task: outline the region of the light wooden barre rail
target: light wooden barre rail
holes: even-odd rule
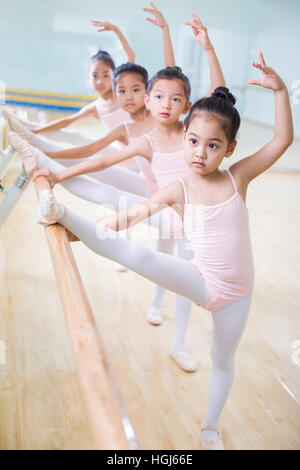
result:
[[[108,450],[137,449],[134,432],[124,410],[116,387],[111,368],[106,357],[95,322],[69,242],[65,229],[59,223],[45,227],[46,236],[54,268],[61,301],[77,367],[78,375],[96,449]],[[41,190],[49,188],[48,180],[41,176],[36,179],[36,189],[39,196]]]

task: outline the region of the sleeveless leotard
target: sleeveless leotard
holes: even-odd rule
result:
[[[186,177],[190,175],[192,171],[189,168],[185,161],[183,148],[174,152],[157,152],[154,147],[151,137],[147,133],[145,136],[148,140],[151,146],[153,153],[151,167],[154,176],[160,189],[175,181],[179,178]],[[178,235],[182,234],[182,221],[178,213],[171,208],[169,208],[164,210],[165,213],[169,212],[172,228],[171,233]]]
[[[151,164],[147,158],[139,156],[138,156],[131,158],[126,161],[131,161],[136,162],[137,165],[142,174],[147,188],[148,196],[151,197],[159,188],[156,180],[151,168]],[[129,135],[129,131],[128,127],[127,122],[122,122],[125,127],[127,134],[129,143],[133,142],[137,137],[132,137]]]
[[[197,267],[206,283],[209,295],[206,303],[201,307],[213,312],[235,301],[252,293],[254,281],[254,269],[248,217],[248,210],[237,188],[236,183],[230,171],[226,170],[234,188],[234,194],[227,200],[219,204],[213,205],[193,204],[189,202],[188,193],[184,181],[179,179],[183,187],[185,198],[184,219],[183,223],[185,234],[195,254],[192,261]]]
[[[113,111],[108,111],[110,102],[105,104],[107,105],[101,104],[97,99],[96,104],[96,108],[100,122],[104,125],[106,131],[109,131],[120,125],[125,122],[131,122],[132,120],[130,114],[122,109],[117,103],[115,103],[116,107]],[[132,159],[126,161],[121,163],[120,166],[127,168],[130,168],[136,162]],[[120,142],[115,142],[111,145],[117,149],[115,150],[119,150],[124,146]]]
[[[108,131],[120,125],[124,122],[131,122],[132,120],[130,114],[122,109],[119,105],[115,110],[107,112],[107,108],[106,108],[97,101],[96,102],[96,107],[98,114],[99,119],[104,126],[107,131]]]

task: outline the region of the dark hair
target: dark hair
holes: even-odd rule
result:
[[[188,129],[195,114],[199,111],[203,111],[221,116],[225,118],[222,121],[221,125],[229,142],[230,143],[234,141],[240,125],[240,114],[234,106],[236,102],[235,98],[226,87],[219,87],[214,90],[211,96],[202,98],[193,104],[184,122],[186,131]]]
[[[187,101],[188,99],[189,101],[191,91],[191,87],[190,82],[188,78],[184,73],[183,75],[182,69],[179,67],[175,66],[173,67],[167,67],[159,71],[153,76],[149,82],[148,87],[148,93],[149,95],[151,91],[156,82],[161,79],[166,79],[168,80],[177,79],[183,82],[184,89]]]
[[[142,81],[145,85],[146,89],[147,88],[148,80],[148,74],[147,70],[143,67],[134,63],[129,62],[124,64],[123,64],[116,68],[114,72],[113,81],[113,88],[115,91],[116,87],[117,79],[122,73],[136,74],[140,76]]]
[[[115,64],[110,54],[107,52],[103,50],[99,49],[95,55],[91,56],[89,62],[92,63],[98,61],[99,61],[106,63],[114,72],[115,68]]]

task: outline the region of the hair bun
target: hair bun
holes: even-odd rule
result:
[[[106,55],[110,57],[110,54],[108,52],[101,49],[98,49],[97,54],[101,54]]]
[[[227,87],[219,87],[215,89],[211,96],[212,96],[216,98],[222,99],[226,101],[228,101],[233,105],[235,105],[236,101],[235,97],[232,95]]]
[[[178,66],[172,66],[174,67],[168,66],[164,69],[168,71],[173,71],[177,72],[182,73],[182,69]]]

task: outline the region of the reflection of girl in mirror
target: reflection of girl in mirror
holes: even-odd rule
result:
[[[124,121],[130,121],[130,116],[127,112],[120,108],[118,101],[114,95],[112,87],[113,73],[115,69],[114,61],[108,52],[100,50],[89,59],[88,76],[88,83],[98,96],[97,100],[83,107],[80,111],[42,126],[39,123],[22,119],[17,116],[13,115],[8,111],[4,109],[3,113],[6,118],[11,118],[12,116],[24,125],[28,127],[32,134],[38,134],[47,132],[46,137],[59,141],[63,141],[75,145],[84,145],[92,140],[77,132],[65,131],[56,132],[84,118],[98,118],[107,130],[114,128],[117,125]],[[98,32],[107,31],[113,31],[119,39],[127,56],[129,62],[135,62],[135,55],[127,40],[118,27],[108,22],[96,21],[92,21],[92,25],[100,28]],[[34,145],[45,150],[50,149],[54,150],[53,147],[47,147],[47,141],[36,137],[33,142]],[[112,147],[110,151],[117,150]]]

